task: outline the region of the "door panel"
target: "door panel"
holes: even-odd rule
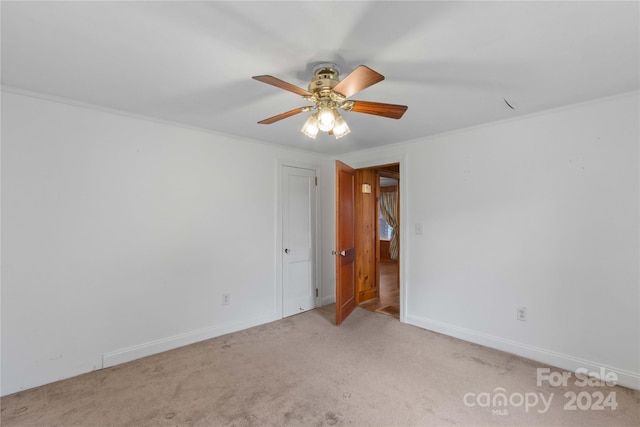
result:
[[[283,317],[300,313],[315,307],[315,279],[314,256],[315,226],[315,171],[313,170],[283,166],[283,202]]]
[[[336,161],[336,245],[337,249],[336,260],[336,324],[338,325],[356,308],[355,276],[355,170],[342,162]]]

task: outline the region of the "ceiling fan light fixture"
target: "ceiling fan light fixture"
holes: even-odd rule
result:
[[[338,115],[338,117],[335,122],[335,127],[334,125],[333,132],[334,136],[338,139],[350,133],[350,130],[346,122],[342,117],[343,116]]]
[[[300,131],[303,133],[307,136],[313,139],[315,139],[317,135],[319,130],[318,125],[318,121],[316,117],[316,114],[312,114],[307,120]]]
[[[340,80],[338,68],[334,64],[320,63],[314,70],[314,75],[306,90],[269,75],[254,76],[253,79],[302,96],[303,99],[316,105],[300,107],[260,121],[259,124],[270,124],[303,112],[316,111],[306,121],[301,132],[314,140],[320,130],[334,136],[338,139],[350,133],[349,127],[337,109],[396,119],[400,119],[409,107],[402,105],[388,104],[377,102],[349,100],[347,98],[383,80],[384,76],[364,65],[360,65],[345,77]]]
[[[332,130],[334,126],[336,118],[336,110],[328,106],[323,106],[319,108],[317,115],[318,115],[317,121],[318,123],[317,125],[319,129],[325,132],[328,132]]]

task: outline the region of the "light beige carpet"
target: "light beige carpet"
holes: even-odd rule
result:
[[[524,359],[403,324],[392,318],[358,309],[338,328],[333,323],[334,311],[330,308],[321,308],[285,319],[128,363],[4,397],[0,401],[2,426],[188,426],[319,426],[328,425],[375,426],[504,425],[579,426],[638,426],[640,422],[640,392],[618,387],[578,387],[571,381],[567,387],[536,386],[536,369],[543,366]],[[617,404],[616,410],[566,409],[568,393],[614,393]],[[534,395],[551,402],[546,411],[543,403],[532,406]],[[505,405],[494,399],[501,393],[509,397]],[[586,408],[586,398],[584,394],[581,405]]]

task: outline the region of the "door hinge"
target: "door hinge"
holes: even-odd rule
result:
[[[319,297],[319,292],[317,287],[315,290],[316,296],[316,298]]]
[[[317,187],[318,183],[318,179],[316,175],[315,180],[315,184]]]

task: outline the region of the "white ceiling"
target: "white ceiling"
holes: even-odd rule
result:
[[[332,154],[395,143],[632,90],[639,89],[639,2],[478,2],[340,2],[170,2],[21,2],[1,1],[2,81],[4,89],[36,92],[248,138]],[[336,62],[343,76],[362,63],[384,75],[387,79],[351,97],[355,99],[408,105],[409,109],[401,120],[344,112],[352,132],[341,140],[322,133],[314,142],[299,132],[309,112],[269,125],[258,125],[256,121],[308,104],[297,95],[251,79],[253,75],[269,74],[306,89],[315,64],[320,62]]]

